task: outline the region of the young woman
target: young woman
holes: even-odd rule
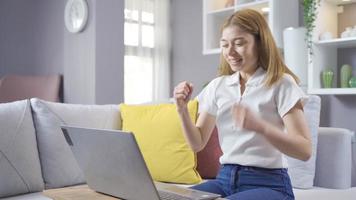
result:
[[[284,154],[301,160],[308,160],[311,155],[311,142],[310,135],[303,112],[303,105],[306,97],[297,84],[298,79],[287,67],[283,62],[268,26],[263,16],[255,10],[246,9],[235,12],[232,16],[227,19],[222,28],[222,34],[220,44],[222,50],[220,68],[220,76],[211,81],[198,96],[199,106],[199,115],[196,125],[191,121],[187,109],[187,105],[193,90],[192,84],[186,81],[177,85],[174,90],[174,96],[177,108],[188,143],[195,152],[202,150],[206,144],[214,127],[217,126],[219,134],[219,139],[223,154],[220,159],[221,167],[217,178],[192,187],[199,190],[217,193],[228,199],[237,199],[241,200],[252,199],[294,199],[290,179],[287,173],[287,165]]]

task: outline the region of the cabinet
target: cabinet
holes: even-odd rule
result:
[[[356,74],[356,62],[354,53],[356,48],[356,37],[339,38],[341,34],[345,29],[347,27],[353,27],[356,23],[356,1],[354,0],[346,2],[341,0],[322,0],[319,8],[314,31],[313,34],[313,54],[309,55],[308,78],[308,93],[324,95],[328,94],[333,95],[339,95],[356,94],[356,88],[340,88],[340,69],[343,64],[348,64],[353,65],[354,77]],[[332,69],[334,73],[333,80],[333,84],[332,88],[323,88],[322,81],[322,72],[327,69]],[[323,40],[319,40],[320,35],[325,32],[329,32],[333,35],[333,39]],[[343,55],[348,54],[348,58]]]
[[[283,30],[288,27],[298,27],[299,0],[234,0],[233,5],[226,7],[228,0],[203,0],[203,54],[216,54],[220,53],[219,43],[221,35],[221,27],[225,19],[231,15],[236,11],[241,9],[248,8],[256,10],[262,13],[265,17],[269,25],[273,35],[279,48],[283,48],[283,39],[282,41]]]

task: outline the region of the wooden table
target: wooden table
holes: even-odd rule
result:
[[[120,198],[117,198],[103,194],[96,192],[88,187],[87,185],[78,185],[80,186],[75,186],[56,189],[52,189],[43,191],[43,195],[44,195],[55,200],[117,200]],[[224,199],[220,198],[216,200],[222,200]]]
[[[118,200],[118,198],[117,198],[99,193],[91,189],[86,185],[78,185],[80,186],[64,187],[66,188],[52,189],[43,191],[44,195],[55,200]]]

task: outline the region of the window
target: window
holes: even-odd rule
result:
[[[124,69],[124,99],[125,103],[134,104],[168,99],[170,94],[170,37],[169,24],[170,20],[169,15],[169,1],[165,0],[125,0],[125,7],[124,42],[125,46]]]
[[[154,61],[153,57],[154,53],[154,16],[153,12],[149,12],[151,6],[148,6],[147,10],[139,9],[125,9],[124,40],[125,45],[124,70],[124,93],[125,103],[129,103],[134,104],[152,101],[153,99],[153,71]],[[152,2],[148,0],[147,2]]]

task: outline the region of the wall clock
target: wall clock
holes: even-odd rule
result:
[[[65,25],[68,31],[72,33],[77,33],[83,30],[84,29],[88,19],[88,5],[86,0],[68,0],[65,7],[65,11],[64,15],[65,21]]]

